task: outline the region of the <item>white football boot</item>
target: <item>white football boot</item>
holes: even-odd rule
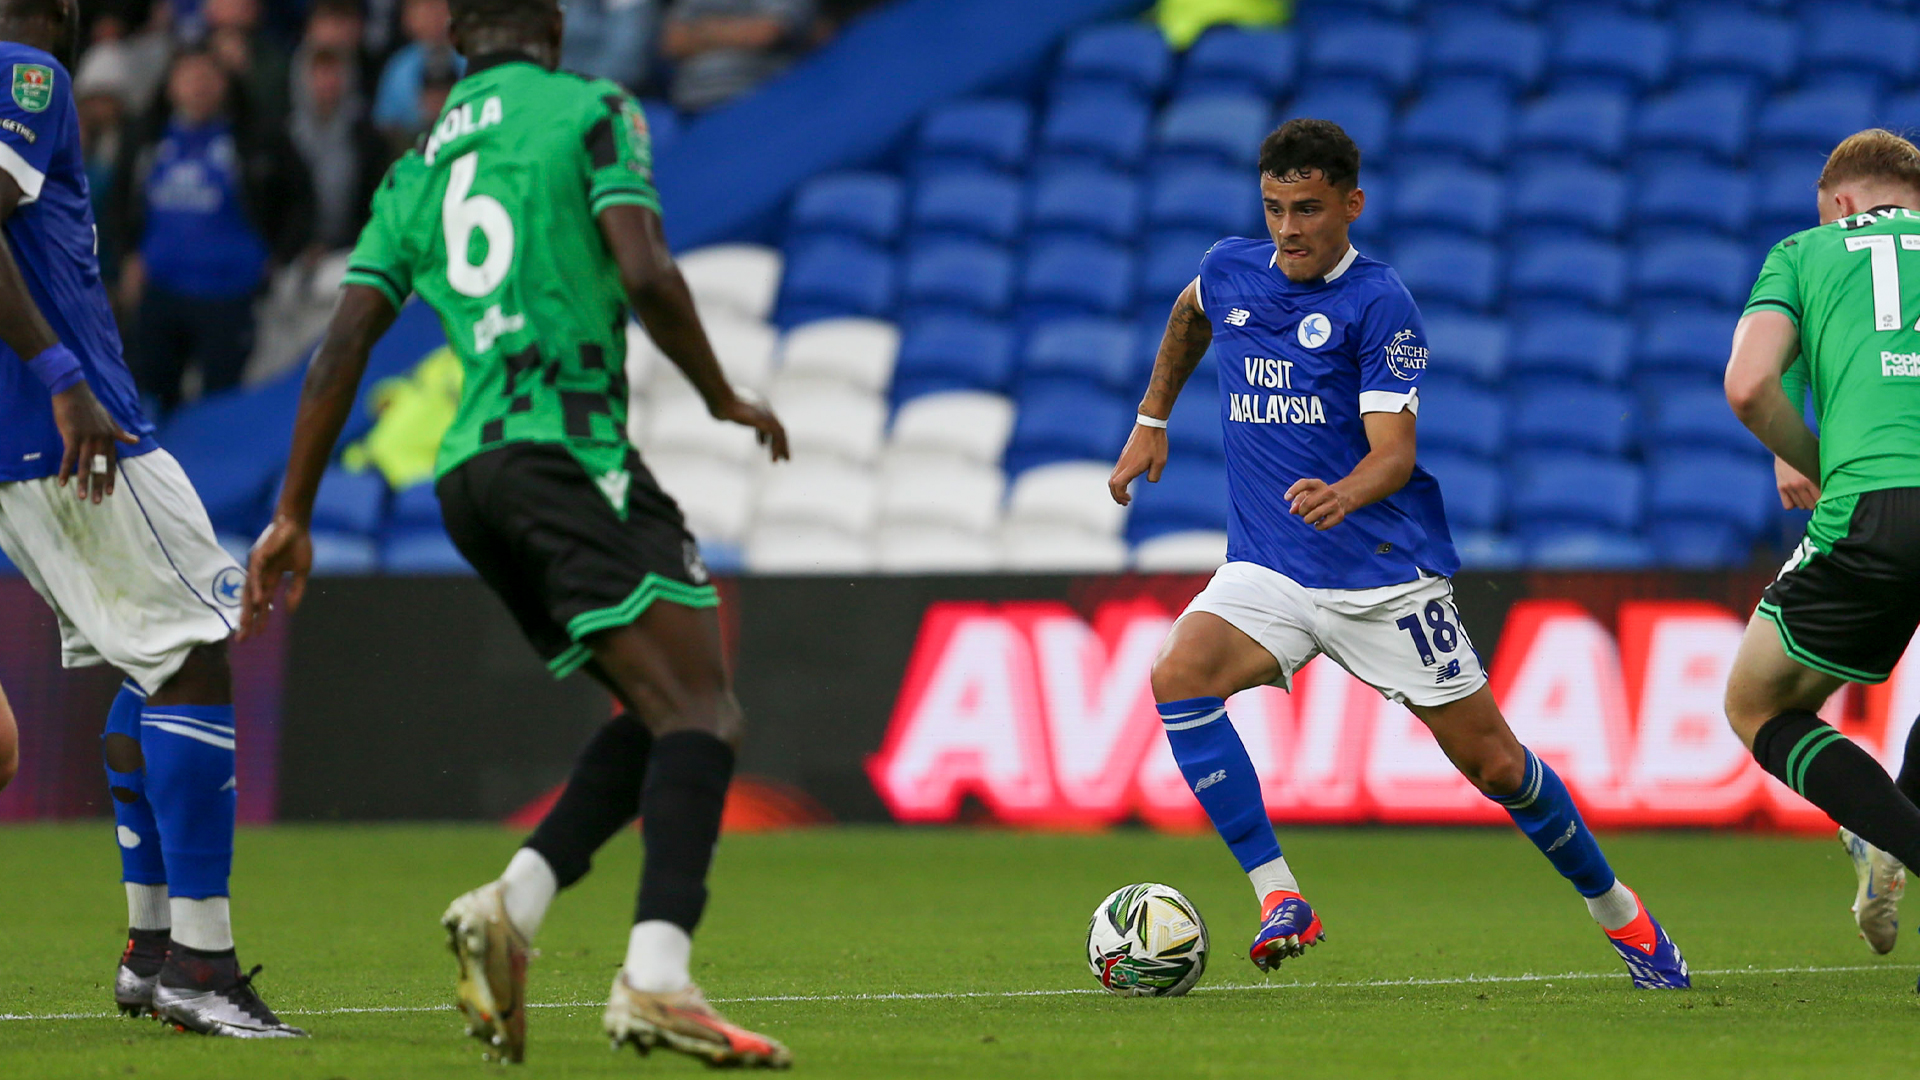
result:
[[[467,1020],[467,1033],[490,1046],[489,1055],[511,1062],[524,1061],[526,1033],[525,998],[527,967],[532,952],[525,937],[512,925],[504,907],[504,882],[495,881],[468,892],[451,903],[441,921],[449,935],[449,946],[458,961],[457,1001]]]
[[[791,1053],[783,1044],[728,1022],[707,1003],[698,987],[691,984],[673,993],[643,992],[628,984],[624,971],[616,975],[603,1019],[604,1028],[615,1050],[630,1042],[643,1056],[657,1045],[698,1058],[712,1066],[735,1066],[783,1069],[791,1066]]]
[[[306,1031],[282,1022],[265,1003],[251,983],[262,967],[242,974],[232,954],[214,958],[184,956],[180,948],[173,949],[153,991],[152,1010],[160,1020],[182,1031],[222,1037],[257,1039],[306,1037]]]
[[[1898,944],[1898,905],[1903,895],[1906,882],[1906,868],[1892,856],[1868,843],[1844,827],[1837,833],[1853,864],[1857,879],[1856,895],[1852,907],[1861,936],[1875,954],[1889,954]]]

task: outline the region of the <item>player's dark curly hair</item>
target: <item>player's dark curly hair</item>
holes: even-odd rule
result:
[[[1282,180],[1304,179],[1309,172],[1318,171],[1329,184],[1349,190],[1358,184],[1362,156],[1357,145],[1338,124],[1328,120],[1307,118],[1295,118],[1287,121],[1265,138],[1260,149],[1259,166],[1263,174]]]
[[[547,24],[556,6],[555,0],[450,0],[449,10],[450,20],[454,25],[481,26],[514,26],[536,29]]]

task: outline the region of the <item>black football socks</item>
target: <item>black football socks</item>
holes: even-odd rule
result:
[[[1920,812],[1872,756],[1807,710],[1793,709],[1778,714],[1764,724],[1754,738],[1753,756],[1769,773],[1822,810],[1837,823],[1911,867],[1920,859]]]
[[[646,727],[630,714],[624,712],[605,723],[582,750],[562,794],[524,845],[539,853],[548,862],[561,889],[573,885],[589,872],[594,853],[638,814],[653,739]]]
[[[682,730],[654,739],[641,796],[642,830],[646,851],[634,922],[668,921],[691,933],[701,918],[707,898],[705,881],[719,833],[724,804],[734,765],[734,752],[725,742],[707,732]]]

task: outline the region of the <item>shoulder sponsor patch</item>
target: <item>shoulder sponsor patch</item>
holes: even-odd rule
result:
[[[1427,367],[1429,356],[1428,348],[1415,341],[1416,335],[1412,329],[1403,329],[1395,334],[1385,348],[1385,359],[1392,374],[1401,380],[1412,381]]]
[[[45,65],[17,63],[13,66],[12,93],[14,101],[24,110],[35,113],[43,111],[51,104],[54,79],[53,69]]]
[[[31,145],[37,142],[37,134],[27,125],[10,117],[0,117],[0,128],[18,136]]]

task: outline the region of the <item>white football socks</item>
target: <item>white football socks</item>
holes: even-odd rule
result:
[[[1277,891],[1299,893],[1299,888],[1284,855],[1254,868],[1248,874],[1258,901],[1263,904],[1268,896]]]
[[[169,902],[171,918],[171,937],[174,942],[199,951],[216,952],[234,949],[234,943],[230,921],[229,898],[224,895],[201,899],[171,898]]]
[[[168,890],[165,884],[151,885],[126,882],[125,889],[129,914],[129,925],[131,929],[147,931],[167,930],[171,925],[171,917]]]
[[[530,942],[538,932],[548,909],[558,889],[557,879],[549,864],[541,854],[527,846],[516,851],[499,880],[505,885],[503,901],[509,920]]]
[[[691,946],[691,936],[678,925],[662,920],[649,920],[635,924],[631,932],[624,970],[627,982],[634,989],[646,992],[669,993],[685,988],[691,981],[689,969]]]
[[[1612,888],[1598,897],[1586,898],[1586,903],[1593,918],[1608,931],[1616,931],[1628,925],[1639,915],[1639,903],[1633,893],[1617,879]]]

